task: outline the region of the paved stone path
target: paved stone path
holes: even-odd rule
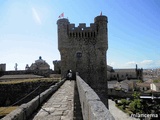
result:
[[[131,117],[122,111],[118,109],[115,105],[115,102],[109,99],[109,110],[111,114],[112,114],[115,119],[116,120],[138,120],[140,119],[136,119]]]
[[[67,80],[51,97],[41,108],[39,112],[34,116],[33,120],[73,120],[74,101],[74,91],[75,81],[71,81]]]

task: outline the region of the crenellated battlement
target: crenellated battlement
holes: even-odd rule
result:
[[[98,16],[94,18],[94,22],[92,24],[91,22],[89,26],[86,26],[86,23],[81,23],[80,22],[78,26],[75,26],[75,24],[69,22],[69,20],[65,18],[60,19],[57,21],[58,31],[58,48],[61,54],[62,64],[62,75],[65,75],[67,70],[70,69],[74,71],[80,69],[84,69],[82,73],[84,77],[90,75],[85,75],[87,74],[91,71],[92,71],[94,75],[92,75],[98,77],[101,72],[94,73],[97,69],[101,69],[106,63],[106,52],[108,48],[108,34],[107,25],[108,21],[107,16]],[[82,54],[79,60],[81,64],[77,63],[77,57],[76,57],[79,52]],[[85,68],[82,67],[84,67],[82,64],[89,67]],[[90,69],[92,68],[93,70]]]
[[[75,24],[69,24],[69,28],[68,35],[70,37],[78,38],[76,37],[81,38],[92,37],[90,38],[96,37],[97,33],[96,27],[97,25],[93,23],[91,23],[89,27],[88,26],[87,28],[85,23],[80,23],[78,27],[75,27]]]
[[[95,30],[97,25],[93,23],[90,23],[90,26],[88,27],[87,28],[85,23],[79,23],[79,26],[77,27],[75,27],[75,24],[69,24],[69,31],[83,31],[90,30],[91,31]]]
[[[103,94],[104,89],[105,90],[107,91],[107,84],[106,80],[107,78],[107,74],[106,69],[107,71],[106,62],[106,54],[108,47],[108,34],[107,25],[108,21],[106,16],[98,16],[94,18],[94,23],[91,23],[90,26],[86,26],[86,24],[85,23],[81,23],[80,22],[78,26],[75,26],[75,24],[70,23],[68,19],[60,19],[57,21],[58,29],[58,48],[60,52],[61,56],[61,73],[62,77],[66,76],[67,72],[67,70],[72,70],[74,74],[74,72],[79,72],[79,73],[86,82],[100,95]],[[104,96],[108,93],[104,92]]]
[[[107,32],[106,29],[107,31],[107,26],[108,20],[106,16],[97,16],[96,18],[95,16],[94,23],[90,23],[90,26],[86,26],[86,24],[84,23],[79,23],[79,24],[76,28],[75,24],[69,22],[69,20],[65,18],[61,19],[60,18],[57,22],[58,26],[58,32],[60,39],[61,37],[70,38],[68,39],[73,38],[97,38],[98,34],[100,36],[105,36]],[[61,44],[66,44],[64,40]]]

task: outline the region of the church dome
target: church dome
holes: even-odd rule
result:
[[[42,59],[41,55],[38,60],[35,61],[35,63],[43,63],[46,62]]]
[[[46,61],[45,63],[45,59],[44,61],[41,56],[40,56],[38,60],[36,60],[34,64],[33,62],[30,68],[30,70],[35,70],[36,69],[43,70],[50,69],[50,67],[48,63]]]

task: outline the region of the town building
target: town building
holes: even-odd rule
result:
[[[33,62],[30,67],[29,67],[27,64],[25,69],[28,70],[49,70],[50,68],[49,64],[44,60],[43,60],[41,56],[40,56],[38,60],[36,60],[34,64]]]
[[[0,64],[0,71],[6,71],[6,64]]]
[[[151,90],[156,92],[160,92],[160,83],[151,83],[150,86]]]
[[[141,83],[138,83],[137,81],[136,86],[136,90],[142,92],[144,92],[150,90],[150,83],[145,82]]]

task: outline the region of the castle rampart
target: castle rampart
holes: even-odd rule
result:
[[[108,48],[108,33],[107,26],[108,20],[106,16],[96,16],[93,24],[92,22],[88,28],[85,23],[80,23],[78,27],[75,27],[75,24],[70,24],[69,20],[65,18],[57,20],[58,30],[58,48],[60,52],[61,56],[61,72],[62,78],[66,76],[67,71],[71,69],[74,72],[79,72],[79,74],[94,90],[99,92],[98,94],[102,92],[107,91],[107,69],[106,56],[106,52]]]

